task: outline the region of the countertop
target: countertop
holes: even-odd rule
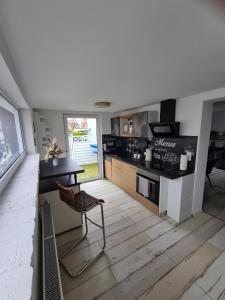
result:
[[[169,179],[177,179],[194,173],[194,169],[190,169],[186,171],[180,171],[179,169],[175,168],[158,169],[154,168],[154,167],[151,162],[147,162],[143,159],[137,159],[126,157],[121,157],[123,156],[108,153],[104,153],[104,157],[110,156],[109,157],[117,159],[130,164],[136,166],[136,167],[152,173]]]

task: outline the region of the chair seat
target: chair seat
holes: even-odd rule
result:
[[[90,195],[84,191],[79,191],[81,192],[76,193],[74,197],[74,209],[80,212],[84,212],[90,210],[88,209],[95,207],[93,206],[97,206],[100,203],[104,203],[104,200],[100,199],[98,199]]]

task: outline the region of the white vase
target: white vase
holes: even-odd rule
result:
[[[53,165],[54,167],[58,166],[58,158],[56,157],[57,158],[53,158]]]

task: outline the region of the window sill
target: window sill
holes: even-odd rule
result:
[[[7,171],[0,180],[0,195],[4,189],[7,185],[9,181],[13,178],[13,174],[15,173],[17,169],[20,165],[24,159],[24,158],[26,154],[24,151],[20,156]]]
[[[34,277],[36,272],[37,262],[37,249],[36,245],[38,237],[37,232],[38,200],[38,184],[39,162],[39,154],[27,155],[0,196],[0,275],[1,279],[0,284],[1,297],[4,299],[31,299],[34,292]]]

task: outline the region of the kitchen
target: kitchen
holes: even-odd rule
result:
[[[111,119],[112,135],[102,135],[103,145],[104,169],[105,177],[112,181],[131,195],[136,199],[160,215],[166,214],[177,222],[180,222],[191,216],[192,194],[187,195],[186,191],[193,190],[194,178],[195,161],[197,145],[197,136],[180,136],[179,133],[180,122],[175,122],[176,106],[176,99],[163,100],[160,104],[160,119],[157,123],[159,117],[157,111],[133,113],[133,115],[116,117]]]
[[[79,277],[75,280],[60,267],[63,287],[63,291],[66,297],[79,297],[82,293],[83,299],[96,297],[105,292],[106,299],[111,293],[118,290],[130,273],[134,271],[134,277],[138,284],[137,292],[132,288],[131,298],[143,292],[146,286],[142,284],[143,277],[139,277],[137,269],[141,267],[141,272],[146,269],[142,262],[151,261],[152,256],[146,255],[146,260],[142,260],[142,256],[157,243],[160,237],[171,245],[176,248],[176,240],[179,245],[189,240],[190,227],[194,240],[189,243],[185,250],[180,251],[184,258],[198,248],[195,237],[198,231],[204,232],[202,242],[209,238],[218,231],[223,224],[216,219],[210,220],[210,216],[202,212],[202,196],[201,185],[205,186],[205,173],[204,166],[207,158],[203,153],[208,148],[210,129],[209,123],[213,100],[217,98],[221,91],[216,90],[211,94],[206,93],[191,97],[169,101],[172,106],[171,119],[167,120],[165,129],[161,117],[164,101],[154,104],[131,110],[114,113],[103,110],[95,115],[100,119],[99,141],[101,141],[99,154],[104,167],[102,175],[109,179],[81,183],[80,188],[90,194],[105,200],[106,247],[105,254],[111,258],[104,267],[101,258]],[[42,110],[35,110],[45,118],[53,136],[57,136],[64,148],[66,137],[63,129],[64,117],[67,111]],[[95,252],[96,238],[96,232],[91,225],[87,239],[89,246],[85,246],[85,251],[81,253],[78,246],[77,255],[70,254],[66,260],[73,266],[80,264],[79,257],[88,262],[91,254]],[[59,253],[72,242],[80,231],[80,227],[76,228],[70,227],[67,231],[56,236],[57,245]],[[105,276],[105,271],[109,272],[109,284],[107,288],[96,282],[100,276]],[[139,189],[137,181],[147,179],[148,188],[146,190],[146,184]],[[160,127],[160,133],[153,136],[149,123],[154,128]],[[161,253],[163,245],[160,241],[158,251],[153,248],[154,257]],[[99,212],[93,212],[94,220],[101,222]],[[69,216],[64,209],[63,217],[69,222]],[[154,242],[143,246],[148,240],[148,234]],[[135,130],[134,124],[138,124],[136,131],[140,136],[133,137]],[[90,292],[85,286],[91,286],[95,282],[95,286]],[[148,269],[148,273],[152,274],[154,266],[154,260],[153,265]],[[181,154],[185,156],[182,165],[180,161]],[[98,243],[102,244],[100,233]],[[143,240],[139,241],[139,236],[143,236]],[[52,198],[53,203],[56,202],[56,198]],[[57,215],[60,216],[63,207]],[[190,109],[194,104],[195,110]],[[201,101],[195,101],[200,97]],[[125,295],[127,295],[125,284]],[[114,124],[117,124],[116,131]],[[126,125],[118,128],[122,124]],[[75,215],[71,220],[75,220]],[[183,239],[183,235],[188,236]]]
[[[219,118],[213,115],[215,108],[221,107],[225,97],[225,59],[224,1],[129,1],[27,1],[2,1],[0,12],[0,168],[0,264],[1,274],[0,289],[2,299],[107,300],[135,299],[170,300],[204,299],[225,300],[225,265],[224,128],[217,128]],[[216,168],[208,175],[208,164],[217,159]],[[211,202],[206,211],[205,192],[209,194]]]

